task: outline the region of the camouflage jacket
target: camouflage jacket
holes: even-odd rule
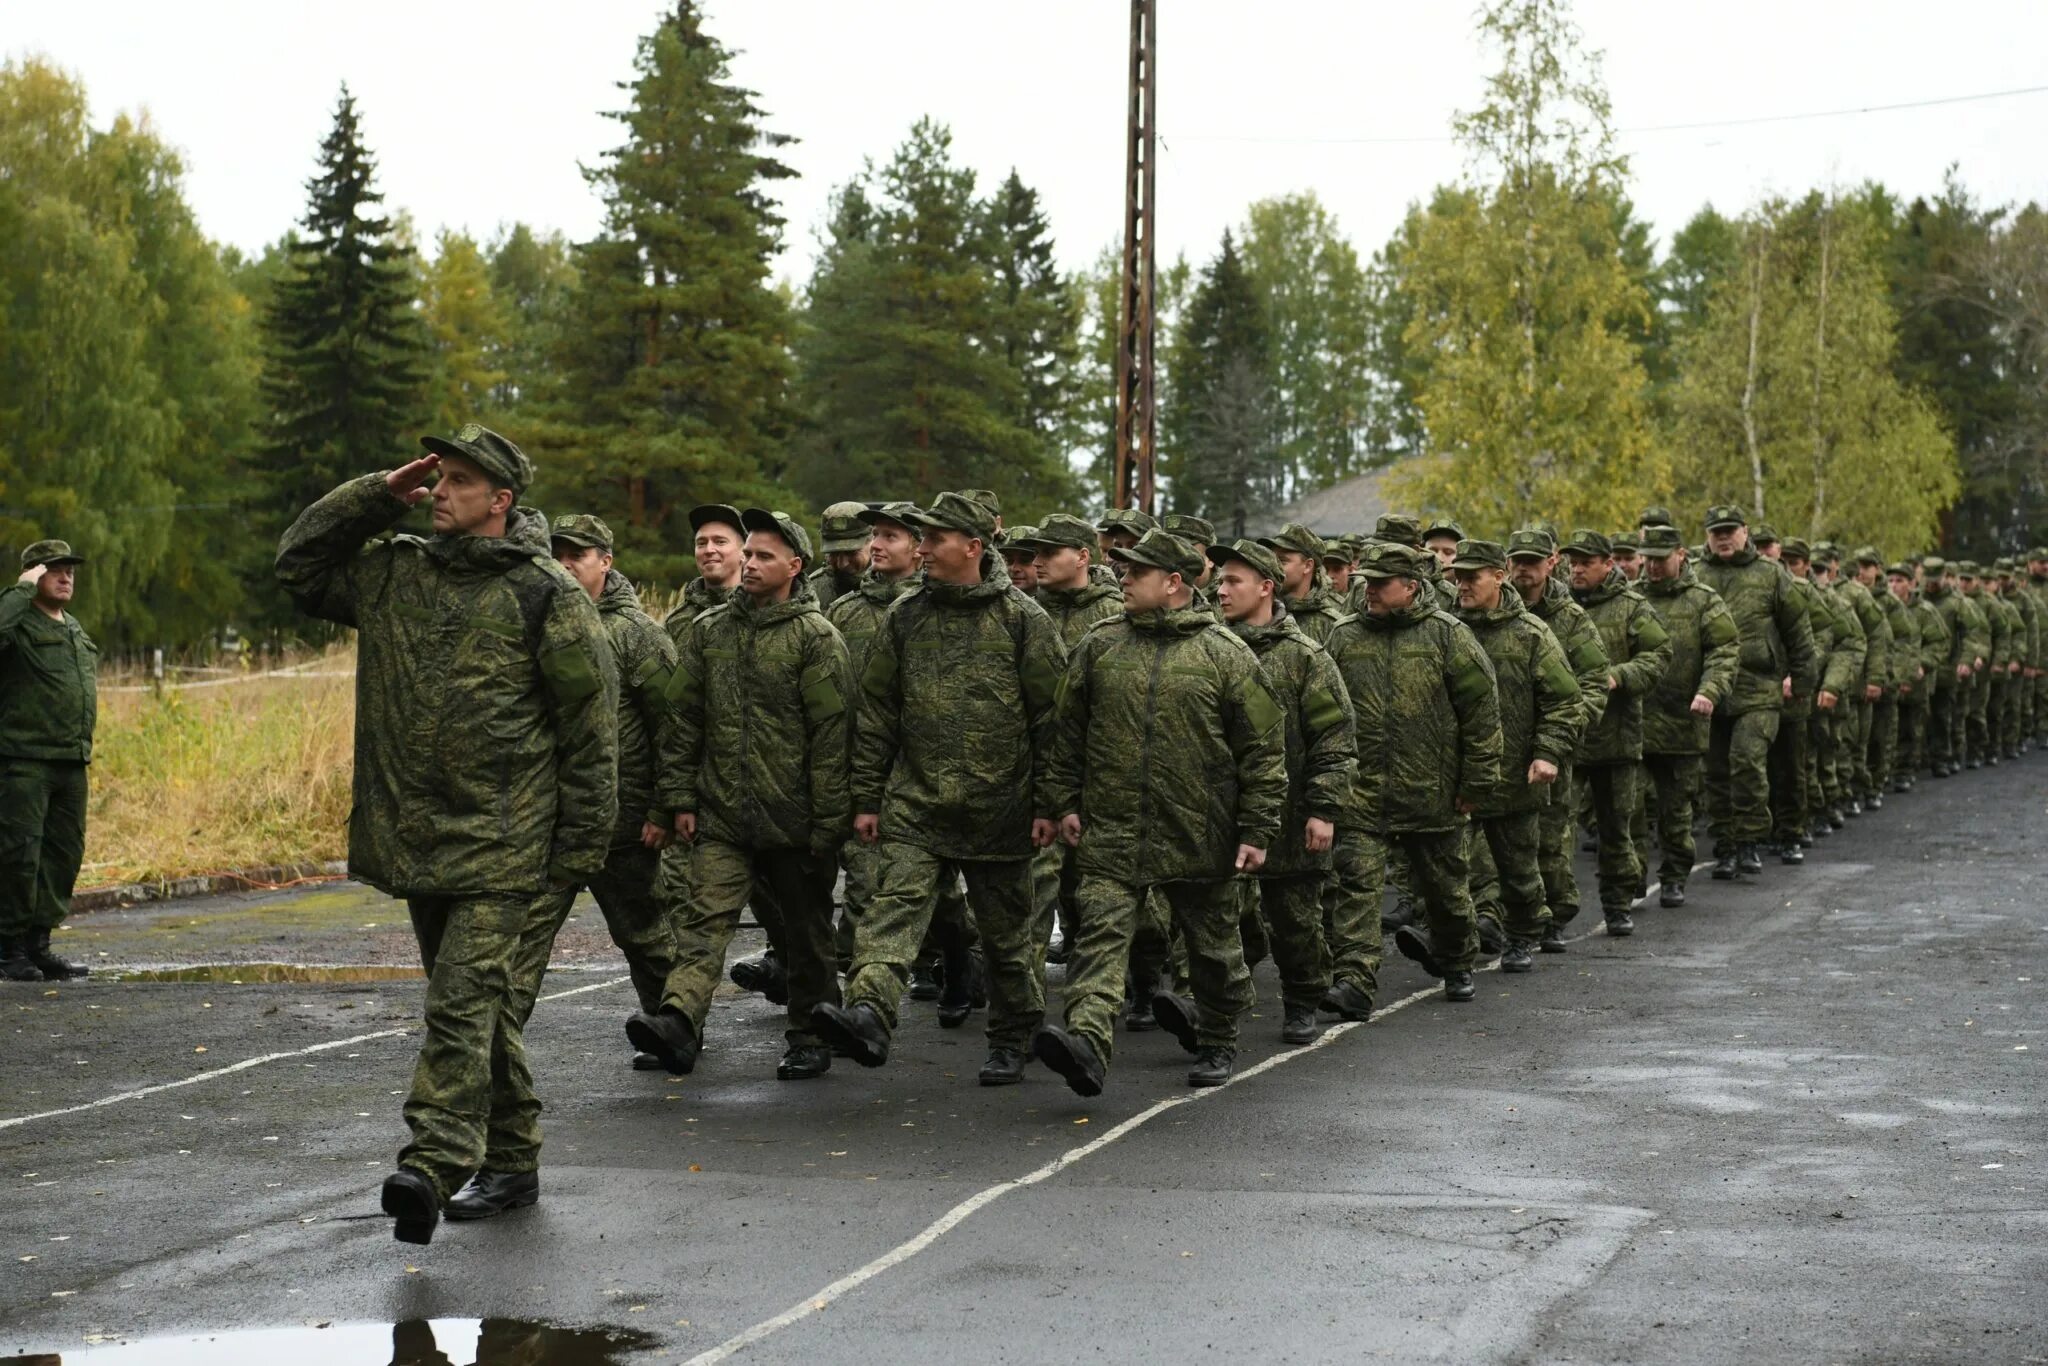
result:
[[[1738,629],[1738,658],[1734,684],[1727,699],[1716,711],[1731,715],[1760,710],[1782,710],[1784,702],[1783,680],[1792,678],[1794,696],[1811,696],[1820,671],[1810,621],[1797,599],[1789,572],[1747,546],[1727,558],[1708,556],[1699,568],[1700,581],[1721,595]]]
[[[657,756],[674,744],[665,694],[678,655],[672,641],[642,608],[632,584],[614,568],[608,574],[596,605],[613,654],[618,676],[618,814],[612,837],[614,847],[639,843],[643,821],[670,829],[674,813],[660,805],[656,782]]]
[[[1836,585],[1821,587],[1816,585],[1828,611],[1832,614],[1833,643],[1824,660],[1821,688],[1845,700],[1859,699],[1870,648],[1863,623],[1852,602]]]
[[[1305,823],[1310,817],[1340,824],[1352,783],[1355,760],[1354,721],[1349,699],[1332,657],[1296,626],[1282,604],[1276,604],[1272,621],[1260,627],[1233,623],[1228,628],[1249,646],[1258,659],[1268,687],[1283,712],[1288,790],[1278,838],[1269,848],[1260,876],[1289,876],[1331,868],[1332,852],[1310,853],[1305,846]]]
[[[1698,755],[1707,751],[1712,720],[1690,712],[1693,697],[1704,695],[1719,708],[1732,690],[1737,662],[1738,629],[1725,603],[1714,592],[1690,576],[1658,581],[1645,575],[1641,590],[1672,639],[1672,659],[1655,687],[1643,700],[1643,753],[1659,755]]]
[[[1863,701],[1862,689],[1873,684],[1883,686],[1889,683],[1892,643],[1886,614],[1867,588],[1853,578],[1845,578],[1834,585],[1834,591],[1857,619],[1865,641],[1864,661],[1850,698],[1858,703]]]
[[[1935,604],[1916,589],[1909,606],[1918,634],[1918,661],[1923,673],[1919,686],[1919,692],[1929,695],[1939,687],[1944,673],[1953,684],[1953,666],[1950,659],[1952,643],[1950,623]]]
[[[2018,615],[2022,630],[2022,645],[2016,652],[2016,658],[2026,667],[2038,669],[2044,647],[2040,605],[2030,588],[2016,582],[2011,590],[2000,597]]]
[[[2048,579],[2033,578],[2030,574],[2024,589],[2032,598],[2035,605],[2037,628],[2035,667],[2048,669]]]
[[[1482,817],[1536,809],[1547,803],[1549,788],[1526,781],[1531,762],[1540,758],[1562,769],[1569,763],[1583,731],[1583,704],[1578,681],[1557,639],[1543,621],[1525,608],[1512,586],[1504,586],[1500,604],[1491,611],[1460,609],[1454,614],[1472,633],[1491,661],[1495,678],[1502,738],[1501,782],[1496,799],[1473,813]]]
[[[1345,601],[1330,589],[1322,570],[1318,567],[1309,593],[1302,598],[1285,601],[1284,605],[1289,616],[1301,632],[1319,644],[1325,643],[1338,620],[1347,614]]]
[[[1078,870],[1138,885],[1184,880],[1218,880],[1233,877],[1239,844],[1271,850],[1279,839],[1288,790],[1283,712],[1266,684],[1255,654],[1207,612],[1191,608],[1126,614],[1089,630],[1075,650],[1059,683],[1059,736],[1053,763],[1054,812],[1079,814],[1083,829],[1076,856]]]
[[[1618,571],[1612,571],[1604,582],[1590,590],[1574,590],[1574,597],[1599,629],[1615,686],[1610,689],[1605,714],[1583,734],[1575,759],[1581,765],[1639,761],[1643,752],[1643,699],[1656,688],[1673,655],[1672,641],[1659,616]]]
[[[1789,576],[1793,599],[1806,613],[1820,672],[1810,687],[1795,686],[1792,696],[1784,701],[1781,710],[1786,717],[1809,717],[1814,709],[1814,689],[1827,685],[1827,672],[1836,637],[1836,624],[1839,614],[1837,606],[1819,586],[1804,578]]]
[[[1916,686],[1920,651],[1919,628],[1914,612],[1886,588],[1872,593],[1885,617],[1890,644],[1883,675],[1873,680],[1886,688],[1888,695],[1897,696],[1901,689]]]
[[[666,697],[675,714],[677,759],[660,773],[663,803],[675,812],[695,812],[700,842],[706,837],[752,850],[806,849],[817,855],[835,850],[852,829],[847,786],[848,706],[855,690],[845,643],[819,610],[807,582],[799,581],[788,600],[762,607],[743,591],[699,617],[683,642]]]
[[[1451,615],[1423,606],[1420,593],[1410,607],[1396,614],[1348,616],[1333,632],[1328,646],[1352,700],[1357,726],[1358,765],[1355,771],[1353,819],[1375,833],[1452,830],[1463,824],[1460,801],[1482,811],[1500,800],[1502,732],[1492,664],[1472,632]]]
[[[1553,578],[1536,604],[1526,607],[1551,629],[1578,681],[1581,705],[1581,735],[1601,720],[1608,702],[1607,680],[1610,664],[1600,632],[1585,609],[1574,600],[1567,584]]]
[[[714,589],[706,579],[699,577],[685,585],[680,600],[664,620],[663,625],[672,642],[680,649],[696,620],[704,613],[726,601],[730,595],[727,591]]]
[[[2002,674],[2010,663],[2019,658],[2024,647],[2023,628],[2010,604],[1994,593],[1986,591],[1981,585],[1971,596],[1986,617],[1991,640],[1991,651],[1987,656],[1990,670]]]
[[[1980,609],[1962,592],[1944,587],[1925,589],[1925,597],[1948,627],[1949,645],[1948,656],[1938,674],[1940,691],[1945,691],[1958,685],[1956,667],[1966,665],[1973,667],[1979,659],[1988,660],[1990,649],[1988,626]]]
[[[408,505],[388,492],[381,472],[346,482],[306,509],[284,534],[275,563],[278,580],[302,612],[358,630],[356,735],[348,861],[351,875],[394,896],[539,893],[551,885],[583,883],[600,870],[611,845],[617,810],[617,671],[605,629],[587,593],[550,557],[547,522],[538,512],[515,506],[503,537],[399,535],[369,543],[404,517]]]
[[[805,575],[821,610],[828,612],[836,602],[856,591],[864,584],[869,576],[864,573],[855,577],[852,582],[844,582],[829,565],[822,564]]]
[[[90,762],[96,718],[97,647],[68,610],[61,620],[51,618],[34,604],[35,586],[17,583],[0,590],[0,758]]]
[[[884,616],[862,674],[851,781],[854,812],[879,814],[881,838],[915,845],[943,858],[962,860],[1022,859],[1032,854],[1032,819],[1054,816],[1048,757],[1053,740],[1055,696],[1066,654],[1049,617],[998,568],[995,578],[967,586],[927,580],[898,599]]]
[[[854,591],[839,596],[825,612],[828,621],[839,631],[847,646],[852,674],[857,684],[863,674],[882,623],[892,605],[921,582],[921,578],[909,575],[891,581],[869,572]]]
[[[1077,589],[1039,589],[1035,597],[1052,621],[1067,651],[1071,652],[1084,634],[1098,622],[1122,615],[1121,593],[1114,583],[1104,584],[1095,580],[1092,575],[1088,583]]]

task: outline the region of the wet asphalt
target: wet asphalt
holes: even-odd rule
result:
[[[392,1362],[393,1324],[457,1323],[452,1361],[476,1360],[479,1317],[632,1332],[600,1352],[587,1332],[530,1361],[685,1360],[765,1324],[735,1362],[836,1359],[1722,1362],[2048,1361],[2048,1030],[2048,753],[1995,769],[1921,786],[1751,884],[1692,879],[1690,907],[1642,910],[1634,937],[1608,939],[1582,914],[1570,952],[1520,979],[1485,973],[1475,1004],[1444,1004],[1408,963],[1390,960],[1377,1019],[1311,1050],[1282,1049],[1269,967],[1239,1066],[1287,1058],[1213,1093],[1184,1088],[1185,1056],[1161,1033],[1121,1036],[1105,1095],[1084,1102],[1035,1065],[1020,1088],[979,1089],[980,1024],[942,1031],[928,1006],[909,1006],[888,1068],[778,1084],[781,1016],[756,996],[720,999],[698,1071],[683,1080],[630,1072],[621,1027],[632,994],[591,913],[567,930],[527,1039],[548,1132],[541,1205],[488,1223],[443,1226],[430,1248],[394,1243],[375,1192],[405,1134],[399,1111],[416,1045],[419,980],[259,981],[262,962],[405,967],[403,908],[344,884],[81,917],[59,942],[99,969],[86,983],[0,987],[0,1353],[62,1353],[62,1360],[182,1360],[179,1336],[277,1328],[245,1359],[223,1337],[189,1359]],[[111,981],[121,968],[251,964],[237,981]]]

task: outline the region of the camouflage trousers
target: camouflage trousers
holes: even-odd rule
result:
[[[1868,722],[1865,744],[1866,795],[1880,794],[1890,785],[1896,763],[1901,699],[1889,690],[1886,695],[1866,707]]]
[[[1315,1008],[1331,985],[1331,960],[1323,926],[1323,891],[1332,876],[1325,871],[1238,879],[1241,900],[1240,935],[1248,968],[1271,954],[1281,981],[1283,1001],[1288,1005]]]
[[[1894,780],[1912,781],[1928,761],[1927,740],[1930,721],[1930,697],[1923,682],[1915,684],[1912,692],[1899,699],[1897,707],[1897,737],[1893,771]]]
[[[643,1010],[653,1012],[660,1007],[667,977],[674,967],[674,951],[668,903],[661,877],[661,852],[637,844],[613,847],[602,870],[586,884],[605,921],[609,935],[626,960],[633,988]],[[576,888],[559,892],[555,928],[557,932],[574,904]],[[521,961],[521,979],[530,972],[536,987],[548,964],[544,953],[537,964]],[[551,948],[554,936],[551,931],[542,950]]]
[[[812,1006],[840,1000],[832,933],[833,860],[802,849],[751,849],[700,836],[689,857],[689,897],[674,919],[675,965],[667,979],[662,1004],[687,1016],[700,1039],[712,996],[723,976],[726,955],[743,910],[750,902],[777,949],[788,978],[787,1040],[792,1044],[821,1043],[810,1027]],[[772,900],[752,896],[758,882],[772,894]]]
[[[1629,910],[1638,896],[1643,876],[1630,829],[1636,803],[1639,763],[1635,761],[1579,765],[1580,780],[1584,784],[1593,813],[1598,841],[1597,861],[1600,903],[1605,914]]]
[[[844,873],[844,890],[835,928],[835,956],[841,972],[849,972],[855,948],[858,923],[865,914],[879,880],[879,845],[866,844],[857,839],[848,839],[839,851],[839,864]]]
[[[1960,764],[1963,758],[1962,739],[1966,684],[1954,679],[1951,672],[1931,694],[1925,734],[1926,759],[1931,766],[1944,768],[1950,764]]]
[[[1859,698],[1852,700],[1846,699],[1839,705],[1843,710],[1839,724],[1840,734],[1840,758],[1838,762],[1845,798],[1860,798],[1870,791],[1871,778],[1868,749],[1874,718],[1872,704]]]
[[[1339,826],[1336,864],[1339,889],[1330,940],[1333,981],[1351,981],[1376,1000],[1378,968],[1383,948],[1379,917],[1391,854],[1397,848],[1406,855],[1416,897],[1421,902],[1436,958],[1447,971],[1469,971],[1479,952],[1475,913],[1470,895],[1465,829],[1381,834]]]
[[[1967,761],[1980,762],[1991,755],[1990,701],[1992,689],[1988,665],[1985,670],[1973,675],[1968,684],[1964,694],[1966,705],[1964,713],[1964,751]]]
[[[1049,948],[1056,927],[1063,928],[1072,921],[1078,885],[1078,871],[1073,859],[1073,847],[1057,840],[1032,856],[1033,899],[1036,912],[1032,931],[1042,951]]]
[[[87,763],[0,757],[0,937],[12,939],[54,929],[65,919],[84,852],[88,799]]]
[[[1653,811],[1653,821],[1659,853],[1658,881],[1665,886],[1685,886],[1695,862],[1695,805],[1702,779],[1704,762],[1699,754],[1646,754],[1643,767],[1647,780],[1645,797]]]
[[[1823,710],[1817,704],[1808,720],[1809,741],[1808,745],[1811,804],[1819,811],[1834,808],[1845,800],[1845,787],[1840,763],[1841,745],[1840,741],[1841,721],[1838,701],[1836,709]]]
[[[859,924],[846,997],[849,1004],[867,1003],[892,1032],[898,1023],[898,1008],[909,981],[911,966],[932,925],[941,892],[956,877],[964,877],[967,901],[978,929],[987,971],[989,1010],[986,1033],[990,1046],[1024,1050],[1044,1017],[1044,942],[1036,937],[1040,908],[1035,898],[1033,858],[961,862],[942,858],[921,847],[898,840],[880,843],[880,881]]]
[[[2003,755],[2016,755],[2020,743],[2024,695],[2027,682],[2021,675],[2005,674],[1994,681],[1996,724],[1994,738],[1994,750]]]
[[[1780,732],[1780,713],[1774,709],[1754,710],[1732,715],[1717,709],[1710,722],[1710,741],[1705,766],[1705,784],[1708,798],[1709,826],[1718,854],[1741,844],[1763,842],[1771,834],[1772,814],[1769,763],[1773,742]]]
[[[1241,905],[1235,879],[1166,882],[1145,886],[1087,872],[1080,877],[1076,921],[1069,931],[1065,1024],[1068,1029],[1089,1041],[1105,1064],[1110,1059],[1131,959],[1131,941],[1149,891],[1158,891],[1187,947],[1190,983],[1197,1013],[1197,1039],[1203,1047],[1235,1047],[1239,1019],[1255,1002],[1251,976],[1244,960],[1240,932]]]
[[[1509,938],[1535,944],[1551,920],[1540,865],[1540,826],[1543,807],[1536,807],[1474,819],[1468,829],[1468,868],[1476,866],[1482,857],[1492,866],[1492,877],[1479,882],[1487,895],[1475,898],[1475,915],[1489,916],[1499,924]],[[1474,880],[1468,870],[1468,886]]]
[[[1769,839],[1780,845],[1804,835],[1813,823],[1816,799],[1811,768],[1811,714],[1805,710],[1789,710],[1781,717],[1781,725],[1769,749]],[[1717,836],[1715,854],[1728,853]]]
[[[1576,880],[1573,843],[1577,777],[1574,764],[1559,764],[1559,776],[1551,786],[1548,803],[1539,811],[1539,868],[1544,884],[1546,901],[1552,921],[1559,925],[1569,924],[1579,912],[1580,893]]]
[[[532,1009],[554,936],[566,909],[561,891],[539,894],[409,897],[407,904],[427,979],[422,1038],[404,1116],[413,1137],[399,1153],[398,1163],[427,1177],[445,1201],[481,1167],[504,1173],[537,1170],[541,1112],[523,1047],[523,1028]]]

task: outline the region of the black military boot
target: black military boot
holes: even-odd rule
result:
[[[880,1067],[887,1061],[890,1049],[890,1034],[877,1010],[868,1002],[859,1002],[849,1007],[821,1001],[811,1011],[811,1028],[837,1052],[864,1067]]]
[[[1554,920],[1545,926],[1539,946],[1541,953],[1562,954],[1569,950],[1564,937],[1564,925]]]
[[[385,1179],[381,1193],[381,1207],[384,1213],[394,1219],[394,1238],[398,1241],[422,1245],[429,1244],[440,1216],[440,1202],[432,1183],[422,1174],[409,1168],[402,1168]]]
[[[71,963],[54,953],[51,948],[51,930],[45,929],[34,933],[26,943],[25,950],[27,958],[47,981],[60,981],[87,977],[90,971],[87,967]]]
[[[1281,1042],[1292,1045],[1303,1045],[1314,1041],[1324,1030],[1317,1018],[1316,1008],[1305,1004],[1285,1003],[1283,1009],[1283,1024],[1280,1032]]]
[[[11,940],[0,941],[0,979],[21,982],[33,982],[43,980],[40,969],[28,958],[23,941]]]
[[[1361,1022],[1369,1020],[1373,1006],[1373,1000],[1358,983],[1349,979],[1337,980],[1322,999],[1321,1007],[1347,1021]]]
[[[1660,882],[1659,905],[1665,908],[1678,908],[1686,905],[1685,881],[1677,879],[1668,879]]]
[[[631,1060],[631,1070],[651,1072],[668,1070],[661,1059],[650,1053],[635,1051]]]
[[[908,994],[911,1001],[932,1002],[940,999],[941,988],[934,970],[935,964],[925,959],[912,963]]]
[[[1864,800],[1864,804],[1867,810],[1873,811],[1882,810],[1884,803],[1882,792],[1874,789]]]
[[[1837,805],[1829,808],[1826,813],[1826,820],[1830,829],[1839,831],[1846,826],[1847,818],[1841,806]]]
[[[1019,1050],[999,1046],[992,1049],[978,1073],[978,1083],[983,1086],[1002,1086],[1020,1083],[1026,1056]]]
[[[628,1018],[625,1028],[628,1039],[637,1050],[655,1056],[673,1075],[687,1075],[692,1071],[701,1048],[701,1042],[690,1020],[680,1012],[666,1007],[652,1013],[636,1012]]]
[[[1527,973],[1533,970],[1534,962],[1533,941],[1518,938],[1509,940],[1502,951],[1500,970],[1505,974]]]
[[[538,1172],[500,1173],[480,1170],[448,1201],[445,1211],[446,1217],[454,1221],[478,1220],[536,1204],[539,1196]]]
[[[1149,1004],[1152,1017],[1159,1027],[1173,1035],[1187,1053],[1196,1054],[1200,1052],[1197,1031],[1197,1012],[1192,1000],[1173,992],[1161,990],[1153,995]]]
[[[1850,818],[1860,817],[1864,810],[1862,800],[1856,796],[1850,796],[1842,808],[1846,816]]]
[[[1447,1001],[1461,1003],[1470,1002],[1475,998],[1476,990],[1472,972],[1466,971],[1446,974],[1444,978],[1444,996]]]
[[[946,1028],[958,1028],[965,1022],[975,1007],[979,963],[971,950],[964,945],[946,949],[942,964],[943,984],[937,1013],[939,1025]],[[980,996],[985,1004],[985,991]]]
[[[1627,937],[1634,932],[1634,923],[1629,911],[1625,909],[1606,911],[1605,918],[1607,934],[1611,937]]]
[[[1429,976],[1441,978],[1446,974],[1433,954],[1433,947],[1427,934],[1415,926],[1403,926],[1394,936],[1395,947],[1405,956],[1418,964]]]
[[[1037,1030],[1032,1039],[1032,1054],[1042,1063],[1064,1079],[1075,1093],[1085,1097],[1097,1096],[1102,1092],[1106,1069],[1092,1045],[1087,1040],[1060,1027],[1047,1025]]]
[[[1760,846],[1753,842],[1740,847],[1737,857],[1737,871],[1746,876],[1755,876],[1762,872],[1762,862]]]
[[[1235,1049],[1218,1046],[1204,1049],[1198,1055],[1196,1061],[1187,1074],[1187,1084],[1191,1087],[1214,1087],[1223,1085],[1229,1080],[1234,1069]]]
[[[1778,847],[1777,851],[1782,863],[1786,865],[1802,865],[1805,857],[1804,851],[1798,839],[1794,838],[1783,841]]]
[[[778,1064],[776,1074],[778,1080],[808,1080],[825,1075],[830,1069],[832,1057],[831,1049],[825,1045],[796,1043],[788,1046]]]
[[[788,1002],[787,973],[774,953],[764,953],[760,958],[735,962],[730,968],[728,974],[731,981],[744,990],[762,994],[773,1004],[785,1006]]]
[[[1715,861],[1710,875],[1713,880],[1733,880],[1737,875],[1737,852],[1732,848],[1725,848],[1716,852]]]

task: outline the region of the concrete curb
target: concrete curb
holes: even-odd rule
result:
[[[347,864],[342,861],[271,866],[143,883],[123,884],[74,892],[69,906],[73,913],[118,909],[141,903],[213,895],[303,879],[345,875]]]

